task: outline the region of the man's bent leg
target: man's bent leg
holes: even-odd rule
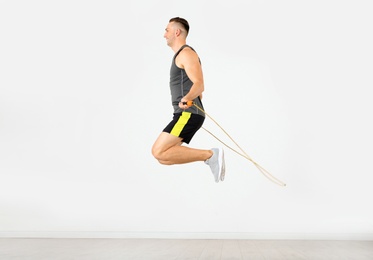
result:
[[[210,150],[203,150],[190,148],[182,145],[182,139],[166,132],[162,132],[157,139],[152,148],[152,153],[155,158],[162,164],[170,165],[175,164],[180,164],[193,162],[198,161],[204,161],[208,159],[212,156],[213,152]]]

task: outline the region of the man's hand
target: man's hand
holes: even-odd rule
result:
[[[192,107],[193,102],[191,101],[189,101],[184,98],[183,97],[179,103],[179,106],[180,108],[185,110],[186,109],[190,107],[191,105]]]

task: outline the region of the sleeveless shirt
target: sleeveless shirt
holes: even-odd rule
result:
[[[189,78],[184,69],[177,67],[175,60],[179,53],[186,47],[188,47],[195,51],[193,48],[187,45],[184,45],[176,52],[172,60],[172,63],[170,71],[170,87],[172,103],[174,109],[174,113],[182,113],[183,111],[192,113],[193,114],[198,114],[205,117],[204,113],[194,106],[192,106],[184,110],[179,107],[179,103],[184,96],[189,92],[193,84],[193,83]],[[203,109],[203,106],[200,97],[198,97],[192,101],[198,106]]]

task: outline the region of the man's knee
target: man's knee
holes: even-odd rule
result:
[[[170,165],[170,163],[169,163],[163,159],[164,157],[163,158],[163,153],[158,150],[153,148],[152,150],[152,154],[157,161],[161,164],[166,165]]]
[[[159,149],[154,146],[153,146],[151,151],[153,156],[155,156],[153,157],[159,161],[162,159],[162,152],[159,150],[161,149]]]
[[[181,144],[181,139],[177,137],[173,136],[168,133],[162,132],[156,141],[153,145],[152,150],[152,155],[162,164],[171,165],[167,161],[166,155],[168,150],[174,146],[182,145]]]

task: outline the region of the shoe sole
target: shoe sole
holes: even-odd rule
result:
[[[222,157],[222,163],[221,168],[220,181],[224,181],[225,177],[225,162],[224,153],[223,149],[221,149]]]
[[[219,175],[215,176],[215,182],[218,183],[221,177],[223,162],[222,164],[224,156],[223,150],[222,148],[218,148],[218,159],[219,169],[218,174]]]

